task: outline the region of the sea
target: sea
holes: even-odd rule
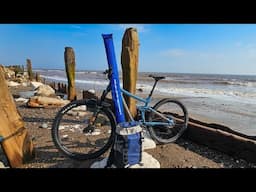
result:
[[[238,102],[239,103],[256,104],[256,75],[233,75],[211,74],[198,74],[180,73],[176,73],[140,72],[138,75],[137,88],[145,93],[149,93],[152,88],[154,81],[151,77],[147,77],[151,74],[158,76],[165,76],[166,78],[158,82],[155,90],[157,94],[161,94],[167,96],[176,96],[199,97],[204,97],[217,99],[222,100]],[[108,85],[109,81],[103,71],[84,71],[76,71],[76,86],[82,89],[93,89],[96,91],[102,91]],[[67,82],[66,74],[65,70],[38,69],[34,70],[40,73],[42,77],[49,81],[63,82]],[[121,85],[122,87],[122,75],[119,71]]]
[[[136,87],[138,89],[137,94],[143,93],[145,97],[151,90],[155,81],[148,75],[165,76],[166,78],[159,81],[154,92],[153,99],[157,102],[159,97],[178,98],[187,108],[190,117],[198,119],[205,120],[210,123],[217,123],[227,126],[235,131],[248,135],[256,136],[256,75],[233,75],[211,74],[199,74],[177,73],[139,72]],[[105,89],[109,82],[109,81],[103,71],[92,71],[78,70],[76,73],[76,87],[82,90],[94,89],[99,94]],[[65,70],[41,69],[33,70],[39,72],[41,76],[49,82],[53,81],[67,83],[66,73]],[[120,81],[122,87],[122,73],[119,71]]]

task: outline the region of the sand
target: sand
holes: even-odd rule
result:
[[[76,161],[69,158],[60,153],[53,144],[51,134],[51,124],[56,114],[60,108],[27,108],[26,105],[21,102],[16,102],[17,107],[33,140],[36,152],[36,158],[29,163],[24,164],[23,168],[89,168],[94,161],[104,158],[104,156],[88,161]],[[163,145],[159,145],[154,149],[145,150],[160,162],[161,168],[232,168],[236,167],[241,168],[256,167],[256,165],[241,159],[237,159],[217,151],[208,148],[208,147],[199,145],[188,140],[181,138],[177,142]],[[179,98],[187,107],[190,116],[197,117],[207,121],[218,121],[222,123],[233,123],[232,119],[236,117],[237,114],[232,114],[228,113],[223,109],[228,109],[232,111],[232,106],[229,108],[224,105],[221,107],[216,105],[216,103],[205,104],[206,99],[184,98]],[[7,162],[2,152],[0,152],[0,160],[7,166],[8,166]],[[11,90],[14,93],[18,93],[19,87]],[[163,96],[155,96],[154,102]],[[44,124],[48,126],[41,126]],[[221,110],[224,114],[220,113]]]

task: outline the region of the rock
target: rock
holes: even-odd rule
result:
[[[12,81],[8,81],[7,83],[9,87],[15,87],[21,85],[19,83]]]
[[[160,168],[160,163],[154,158],[153,157],[153,156],[145,152],[142,152],[142,159],[140,164],[136,164],[129,167],[130,168]]]
[[[20,102],[27,103],[28,101],[29,100],[21,97],[14,100],[17,102]]]
[[[78,116],[83,117],[87,115],[87,112],[85,112],[79,111],[78,114]]]
[[[6,79],[14,78],[15,76],[15,72],[12,70],[6,67],[2,68],[4,69]]]
[[[145,152],[142,152],[142,159],[140,163],[138,164],[133,165],[127,168],[160,168],[160,164],[156,159],[152,157],[153,156]],[[94,162],[90,167],[91,168],[105,168],[105,167],[107,163],[108,158],[104,158],[103,160]],[[112,164],[111,168],[115,168],[114,164],[113,166]]]
[[[30,86],[29,85],[29,83],[25,82],[23,82],[20,84],[24,87]]]
[[[87,91],[93,94],[97,93],[96,92],[94,89],[90,89]]]
[[[105,167],[107,163],[108,158],[105,158],[100,161],[97,161],[93,163],[90,167],[91,168],[105,168]]]
[[[47,123],[43,123],[40,127],[41,128],[47,129],[48,128],[48,124]]]
[[[98,97],[95,95],[95,90],[91,89],[90,89],[86,91],[81,92],[83,93],[82,94],[83,99],[87,99],[96,98]]]
[[[27,99],[33,96],[34,96],[35,92],[36,91],[20,91],[19,94],[20,97]]]
[[[86,105],[83,105],[72,109],[72,111],[86,111]]]
[[[4,164],[2,164],[4,163],[0,161],[0,168],[6,168]]]
[[[155,143],[152,139],[146,138],[144,138],[142,142],[142,150],[149,149],[151,149],[156,148],[156,144]]]
[[[68,111],[66,114],[70,116],[77,116],[78,114],[79,113],[74,111],[70,110],[72,111]]]
[[[96,135],[100,135],[100,133],[101,133],[99,129],[95,129],[94,131],[90,133],[86,133],[85,135],[87,136]]]
[[[38,88],[40,85],[45,85],[43,83],[39,82],[31,81],[31,84],[34,89]]]
[[[36,95],[41,96],[51,96],[55,95],[55,90],[51,87],[48,85],[41,85],[35,89],[36,91]]]
[[[156,144],[152,139],[149,134],[146,130],[143,130],[143,134],[142,134],[144,138],[142,142],[142,150],[156,148]]]

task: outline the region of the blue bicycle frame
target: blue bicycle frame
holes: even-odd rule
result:
[[[142,120],[140,120],[140,124],[141,123],[146,126],[163,125],[174,126],[174,122],[173,119],[166,118],[166,117],[151,107],[149,105],[150,101],[151,103],[151,98],[152,94],[149,95],[146,99],[144,99],[129,92],[124,89],[121,88],[121,92],[129,97],[133,98],[138,101],[142,102],[146,105],[142,106],[138,106],[138,109],[141,113]],[[168,122],[159,122],[161,121],[155,122],[147,122],[145,118],[145,113],[146,111],[150,111],[156,114],[167,121]],[[129,115],[129,117],[133,120],[131,115],[129,111],[126,103],[124,99],[125,98],[123,98],[123,102],[126,110]],[[152,93],[152,91],[150,92]],[[123,94],[122,96],[123,97]]]

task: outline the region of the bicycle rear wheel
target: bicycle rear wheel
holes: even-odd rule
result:
[[[99,106],[96,105],[96,100],[78,100],[70,103],[65,106],[59,111],[54,120],[52,127],[52,137],[53,141],[56,146],[62,153],[71,158],[78,160],[85,160],[97,158],[108,150],[113,142],[115,125],[115,120],[112,112],[108,108]]]
[[[153,108],[153,109],[160,113],[174,123],[171,125],[160,125],[148,126],[148,129],[150,134],[153,139],[159,143],[168,143],[176,141],[184,132],[187,128],[188,120],[188,113],[186,107],[180,102],[176,100],[168,99],[161,99]],[[155,113],[151,112],[150,112],[148,116],[148,120],[151,122],[168,122],[168,121]]]

